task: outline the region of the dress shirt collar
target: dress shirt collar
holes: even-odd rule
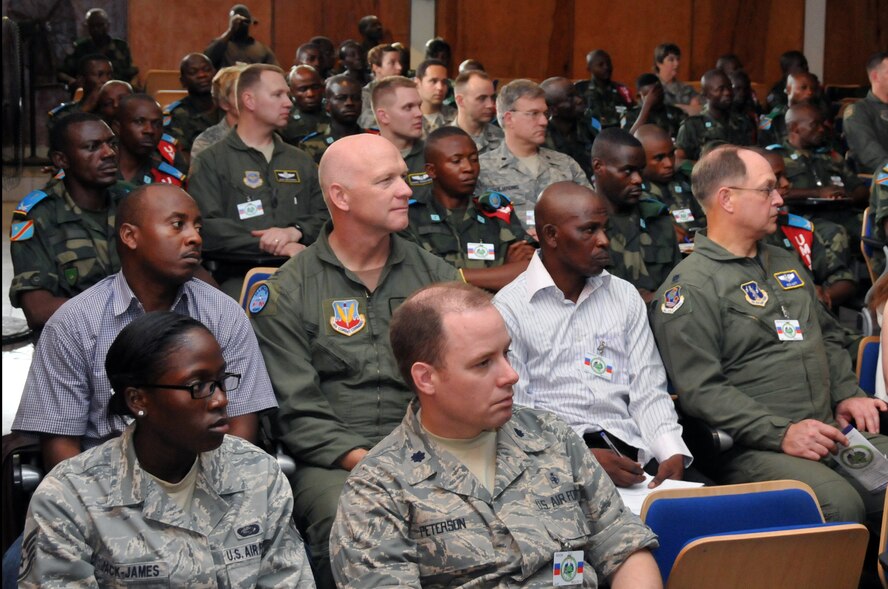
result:
[[[530,262],[526,271],[526,278],[527,300],[529,303],[540,292],[547,289],[552,288],[564,299],[564,294],[557,286],[543,263],[541,258],[542,250],[538,250],[534,254]],[[600,287],[606,286],[610,281],[611,276],[605,269],[599,275],[588,277],[584,288],[577,300],[577,305],[591,294],[595,290]]]
[[[112,308],[114,315],[118,317],[135,305],[142,310],[142,305],[129,286],[122,270],[115,275],[111,286],[112,294]],[[188,282],[179,287],[179,289],[170,310],[176,309],[183,299],[187,300],[187,294],[185,286]]]

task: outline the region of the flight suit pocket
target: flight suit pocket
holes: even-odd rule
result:
[[[347,361],[348,355],[345,350],[333,342],[317,339],[312,346],[312,364],[317,371],[319,376],[322,381],[326,378],[335,376],[338,377],[345,373],[349,373],[353,370],[351,364]]]

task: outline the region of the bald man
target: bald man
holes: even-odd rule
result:
[[[197,136],[209,127],[218,123],[224,115],[212,98],[212,82],[216,69],[208,57],[201,53],[192,53],[185,56],[180,63],[180,83],[189,92],[187,96],[168,105],[164,111],[164,125],[167,133],[176,139],[187,163],[190,163],[190,152],[192,143]]]
[[[696,236],[694,252],[679,264],[660,288],[650,307],[652,327],[665,365],[685,412],[727,432],[733,439],[733,448],[713,463],[711,475],[721,484],[786,479],[801,480],[812,487],[827,521],[878,521],[884,502],[884,490],[871,494],[840,466],[841,448],[849,445],[849,437],[841,430],[851,423],[883,454],[888,448],[888,437],[879,434],[879,414],[888,408],[884,402],[867,396],[858,386],[847,354],[838,346],[840,326],[819,303],[811,277],[795,254],[760,242],[777,229],[778,208],[783,204],[775,175],[766,159],[749,149],[723,145],[700,159],[692,173],[693,192],[707,212],[707,232]]]
[[[785,115],[789,107],[806,102],[820,101],[820,85],[817,77],[808,72],[801,71],[791,74],[787,77],[786,88],[787,103],[777,104],[770,113],[760,118],[758,128],[758,145],[765,146],[783,143],[787,135],[787,129],[785,119]]]
[[[545,189],[534,210],[541,252],[533,257],[527,270],[498,293],[493,301],[504,317],[512,342],[508,356],[520,378],[514,387],[515,403],[556,413],[582,438],[615,484],[622,488],[645,481],[643,466],[654,478],[648,485],[655,488],[666,479],[681,479],[692,458],[683,440],[673,403],[666,391],[666,376],[649,327],[644,303],[633,284],[607,273],[609,240],[607,236],[608,202],[592,190],[571,182],[558,182]],[[608,439],[620,449],[621,456],[609,449]]]
[[[306,532],[319,587],[334,587],[329,561],[328,535],[336,510],[339,494],[348,473],[367,452],[398,425],[413,395],[399,374],[388,340],[388,325],[393,311],[413,291],[432,282],[459,280],[457,270],[439,258],[394,234],[407,228],[410,189],[403,178],[408,169],[399,152],[388,139],[364,133],[339,139],[323,153],[319,173],[321,187],[331,218],[314,244],[285,264],[249,301],[249,311],[281,406],[277,421],[282,443],[299,463],[292,482],[295,501],[294,515],[300,528]]]
[[[317,70],[311,66],[305,65],[296,65],[287,73],[287,82],[293,103],[286,127],[278,132],[287,143],[296,146],[306,137],[327,128],[331,121],[329,115],[324,108],[323,100],[325,89],[323,79]]]

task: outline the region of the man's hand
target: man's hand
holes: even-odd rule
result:
[[[273,255],[279,256],[292,255],[285,252],[285,248],[292,243],[298,243],[302,236],[302,232],[294,227],[273,227],[268,229],[251,231],[252,236],[260,238],[259,247],[262,250]]]
[[[816,461],[825,457],[830,453],[837,452],[836,443],[847,445],[848,441],[845,435],[839,430],[822,422],[812,419],[807,419],[789,426],[781,443],[781,449],[785,454]]]
[[[647,112],[663,103],[664,97],[664,90],[661,82],[653,85],[647,93],[642,98],[642,108],[647,108]]]
[[[644,472],[641,465],[624,456],[615,454],[611,449],[604,449],[593,448],[589,449],[617,487],[628,487],[640,483],[644,481]]]
[[[305,245],[299,243],[289,242],[283,249],[282,255],[289,257],[293,257],[302,251],[306,249]]]
[[[338,464],[343,470],[351,471],[369,451],[362,448],[355,448],[344,455],[339,459]]]
[[[835,418],[842,429],[853,421],[858,430],[873,433],[879,433],[880,425],[880,418],[879,413],[888,410],[888,404],[879,399],[868,397],[853,397],[841,401],[835,408]]]
[[[229,27],[227,33],[228,36],[234,36],[244,28],[249,26],[249,19],[242,15],[237,13],[231,13],[229,23]]]
[[[677,454],[664,461],[659,463],[658,471],[653,480],[649,483],[648,488],[652,489],[659,486],[665,479],[682,480],[684,472],[684,455]]]
[[[529,261],[532,257],[536,249],[527,242],[523,240],[520,240],[513,243],[508,247],[505,259],[505,263],[512,263],[516,262]]]

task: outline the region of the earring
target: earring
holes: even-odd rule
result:
[[[139,417],[143,417],[145,416],[145,412],[144,410],[140,410],[137,412],[137,416]]]

